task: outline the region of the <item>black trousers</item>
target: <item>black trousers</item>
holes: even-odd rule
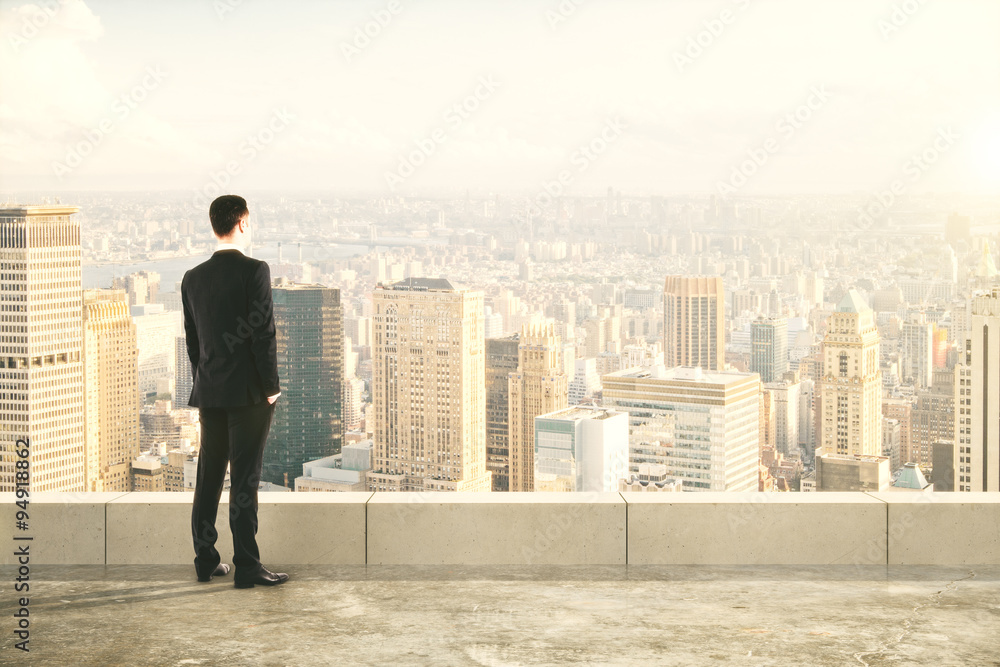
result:
[[[196,555],[195,565],[198,576],[209,576],[221,562],[221,557],[215,546],[218,535],[215,525],[227,464],[230,468],[229,523],[233,537],[235,577],[244,579],[258,573],[262,567],[256,537],[258,526],[258,487],[261,477],[263,453],[275,406],[265,401],[256,405],[220,408],[200,408],[201,443],[192,515],[192,533]]]

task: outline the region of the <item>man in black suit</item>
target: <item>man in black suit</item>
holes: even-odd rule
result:
[[[199,582],[230,572],[214,545],[218,536],[215,525],[227,464],[230,468],[229,520],[234,544],[235,587],[252,588],[255,584],[276,585],[288,580],[288,574],[271,572],[261,564],[256,539],[259,483],[261,476],[264,447],[280,392],[270,274],[267,263],[246,256],[242,250],[248,235],[248,208],[244,198],[227,194],[212,201],[209,213],[213,230],[220,243],[212,257],[185,273],[181,287],[187,350],[192,365],[193,385],[189,406],[199,407],[202,437],[192,515],[192,532],[196,554],[195,565]]]

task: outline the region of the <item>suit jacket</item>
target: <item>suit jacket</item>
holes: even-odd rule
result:
[[[235,249],[224,249],[215,252],[208,260],[186,272],[182,280],[181,289],[187,350],[192,365],[193,385],[189,405],[195,407],[233,407],[257,404],[280,392],[270,273],[267,263],[247,256]]]

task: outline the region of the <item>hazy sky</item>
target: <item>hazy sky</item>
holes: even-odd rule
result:
[[[737,194],[876,191],[901,178],[912,191],[999,192],[1000,179],[1000,3],[993,0],[801,0],[635,1],[627,0],[479,1],[393,0],[334,2],[289,0],[41,1],[33,4],[0,0],[0,190],[151,189],[203,190],[212,180],[232,179],[227,189],[366,191],[405,194],[464,188],[532,192],[563,175],[566,191],[584,193],[614,186],[632,194],[710,193],[735,182]],[[400,157],[419,164],[410,174]],[[742,164],[746,182],[732,175]],[[927,164],[908,162],[924,152]],[[357,39],[368,25],[368,43]]]

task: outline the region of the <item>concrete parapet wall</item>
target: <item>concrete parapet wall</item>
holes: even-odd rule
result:
[[[867,494],[887,503],[888,564],[964,565],[1000,563],[1000,494],[983,492],[939,493],[915,493],[875,492]]]
[[[971,565],[1000,563],[1000,494],[991,493],[623,493],[521,493],[499,494],[455,493],[260,493],[258,543],[264,564],[525,565],[666,564],[889,564]],[[189,564],[194,558],[190,529],[192,493],[136,493],[35,493],[28,500],[26,530],[19,529],[14,493],[0,494],[0,537],[6,544],[0,564],[17,563],[16,549],[29,544],[31,564]],[[231,562],[232,540],[228,524],[229,504],[222,502],[216,524],[219,548],[225,562]]]
[[[368,504],[368,564],[574,564],[626,564],[626,504],[619,493],[536,493],[377,493]]]
[[[886,562],[886,504],[863,493],[801,493],[707,492],[703,493],[622,493],[628,503],[628,563],[641,565],[668,564],[877,564]]]

